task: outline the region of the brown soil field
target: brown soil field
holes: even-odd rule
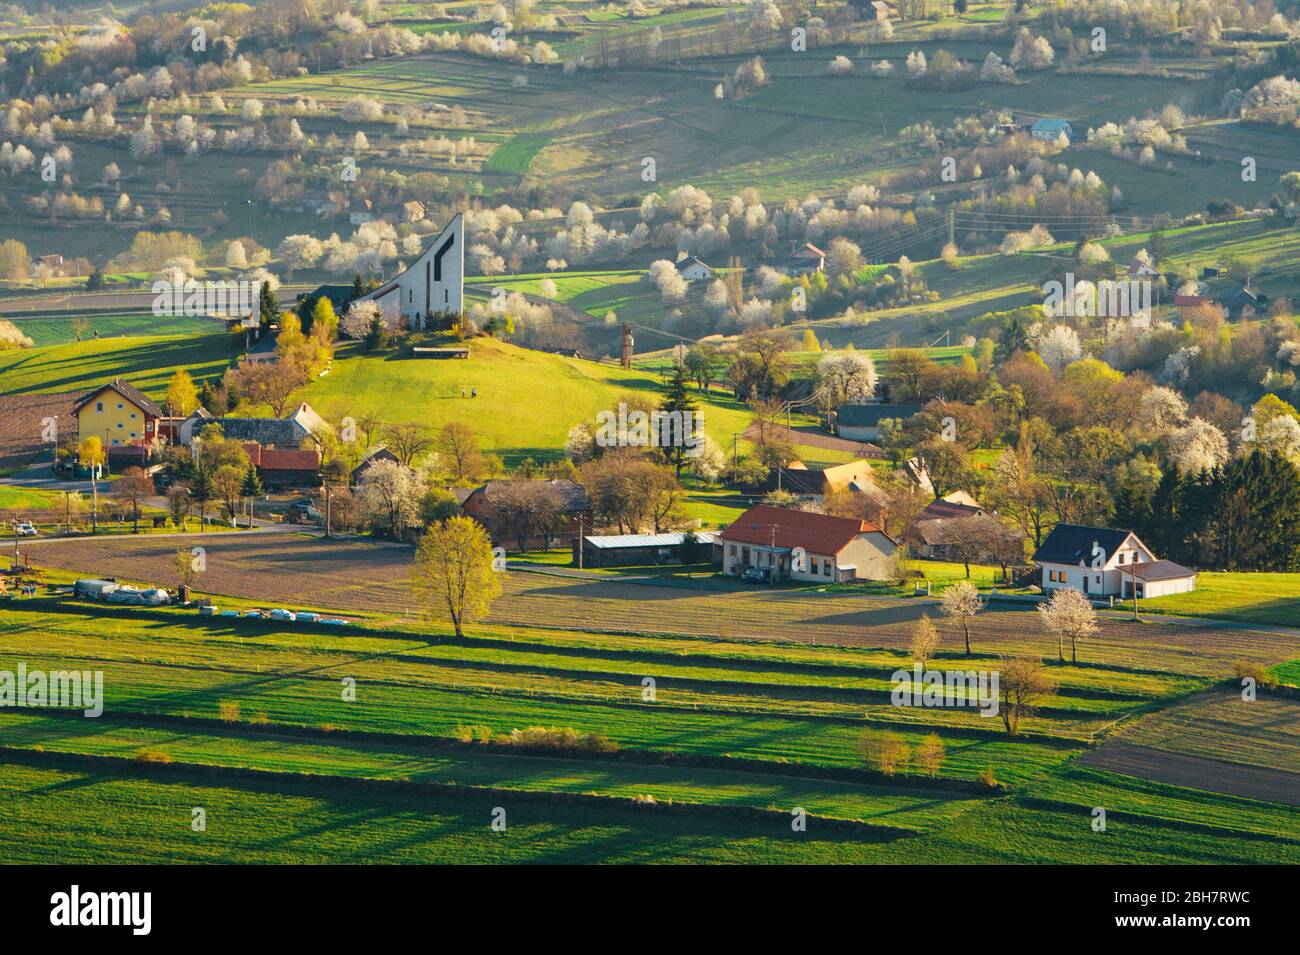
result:
[[[55,417],[59,432],[76,432],[76,421],[72,414],[72,405],[82,392],[73,393],[29,394],[0,396],[0,469],[18,468],[28,464],[41,450],[48,450],[49,444],[42,441],[42,422],[45,417]]]
[[[1239,689],[1217,687],[1190,697],[1176,705],[1145,717],[1124,728],[1117,738],[1128,744],[1174,753],[1285,772],[1293,775],[1292,785],[1300,793],[1300,700],[1260,693],[1254,701],[1243,700]]]
[[[913,622],[924,612],[937,620],[945,650],[961,649],[961,632],[939,616],[936,601],[761,590],[727,592],[599,578],[576,578],[513,570],[506,573],[503,596],[493,606],[490,623],[631,632],[691,634],[865,646],[907,647]],[[207,548],[207,571],[195,587],[200,592],[245,597],[266,603],[398,616],[415,615],[406,581],[413,550],[403,546],[329,541],[307,535],[286,534],[153,539],[127,537],[51,542],[30,549],[35,564],[174,586],[173,560],[177,547],[201,543]],[[1198,675],[1227,676],[1235,659],[1274,663],[1298,656],[1295,636],[1238,627],[1222,627],[1165,619],[1144,624],[1106,618],[1097,637],[1081,646],[1080,661]],[[1033,609],[996,609],[981,612],[972,626],[972,647],[978,652],[1029,652],[1047,657],[1056,655],[1056,643],[1043,633]]]
[[[1115,740],[1078,758],[1080,764],[1166,784],[1253,799],[1300,806],[1300,776],[1281,770],[1253,767],[1140,746]]]

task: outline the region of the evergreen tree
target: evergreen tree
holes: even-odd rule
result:
[[[1151,254],[1153,266],[1157,268],[1167,259],[1168,253],[1168,244],[1163,232],[1160,230],[1155,230],[1150,234],[1148,250]]]
[[[206,468],[196,468],[190,488],[190,498],[199,505],[200,513],[200,524],[202,530],[205,526],[206,514],[206,505],[216,497],[216,488],[210,471]]]
[[[366,287],[358,270],[354,275],[354,280],[352,286],[352,299],[358,298],[365,294]]]
[[[688,389],[688,381],[684,364],[678,361],[675,366],[659,411],[663,413],[659,420],[659,445],[675,468],[676,474],[680,480],[681,471],[688,448],[686,442],[698,438],[693,432],[695,402]]]
[[[259,497],[265,495],[265,489],[254,465],[250,463],[244,476],[240,491],[241,495],[245,497]]]
[[[996,349],[996,357],[999,364],[1004,363],[1017,353],[1030,350],[1030,344],[1028,335],[1018,316],[1013,315],[1009,324]]]
[[[86,286],[86,291],[94,291],[104,289],[107,283],[101,270],[96,267],[87,279]]]
[[[259,305],[260,323],[263,329],[267,328],[270,324],[278,322],[280,318],[281,310],[278,300],[274,292],[267,283],[262,283],[260,288]]]
[[[1151,498],[1143,494],[1140,488],[1130,485],[1120,485],[1113,493],[1113,509],[1112,525],[1117,528],[1133,530],[1143,541],[1151,540],[1152,524],[1152,515]]]
[[[1181,553],[1183,535],[1181,527],[1181,499],[1185,480],[1176,464],[1168,462],[1148,506],[1147,534],[1139,536],[1159,554],[1168,555],[1176,551]]]
[[[1300,569],[1300,475],[1290,461],[1277,454],[1255,450],[1248,457],[1235,459],[1225,468],[1218,484],[1218,494],[1208,521],[1206,537],[1213,542],[1216,564],[1228,570],[1260,570],[1286,572]]]

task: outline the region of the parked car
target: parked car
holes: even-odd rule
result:
[[[316,523],[323,522],[323,515],[309,502],[299,502],[292,504],[288,512],[288,519],[294,523]]]
[[[23,521],[15,523],[15,532],[17,536],[36,536],[38,532],[31,522],[27,521]]]
[[[769,572],[767,568],[755,567],[752,566],[745,569],[741,576],[742,580],[748,582],[764,583],[768,582],[769,576]]]

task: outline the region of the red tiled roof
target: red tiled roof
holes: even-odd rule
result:
[[[266,447],[250,442],[243,445],[251,463],[256,467],[272,470],[287,470],[314,471],[319,470],[320,454],[315,450],[285,449]]]
[[[917,515],[916,522],[934,520],[975,516],[984,512],[982,508],[943,500],[936,500],[930,504]]]
[[[812,554],[836,555],[859,534],[880,531],[869,522],[765,505],[758,505],[748,510],[734,520],[720,535],[721,540],[790,548],[801,547]]]
[[[260,465],[263,469],[272,470],[290,470],[316,472],[320,465],[320,453],[315,450],[283,449],[272,448],[261,448]]]

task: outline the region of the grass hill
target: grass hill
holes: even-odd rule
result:
[[[529,456],[539,460],[559,457],[569,429],[578,422],[593,421],[600,410],[616,411],[619,402],[635,398],[657,404],[662,389],[655,373],[533,351],[488,338],[472,340],[470,360],[427,360],[402,357],[402,353],[368,354],[355,345],[342,346],[329,373],[306,388],[303,399],[331,421],[376,412],[392,423],[417,423],[436,429],[452,421],[466,420],[483,440],[484,447],[502,455],[509,465]],[[746,430],[750,414],[736,401],[719,397],[701,402],[706,432],[721,446],[730,447],[732,434]],[[478,398],[460,397],[476,389]]]
[[[103,339],[0,352],[0,394],[17,394],[35,392],[68,392],[85,390],[118,376],[123,377],[155,399],[165,396],[169,379],[177,369],[186,369],[197,381],[220,376],[238,354],[238,339],[221,332],[200,335],[175,335]]]

